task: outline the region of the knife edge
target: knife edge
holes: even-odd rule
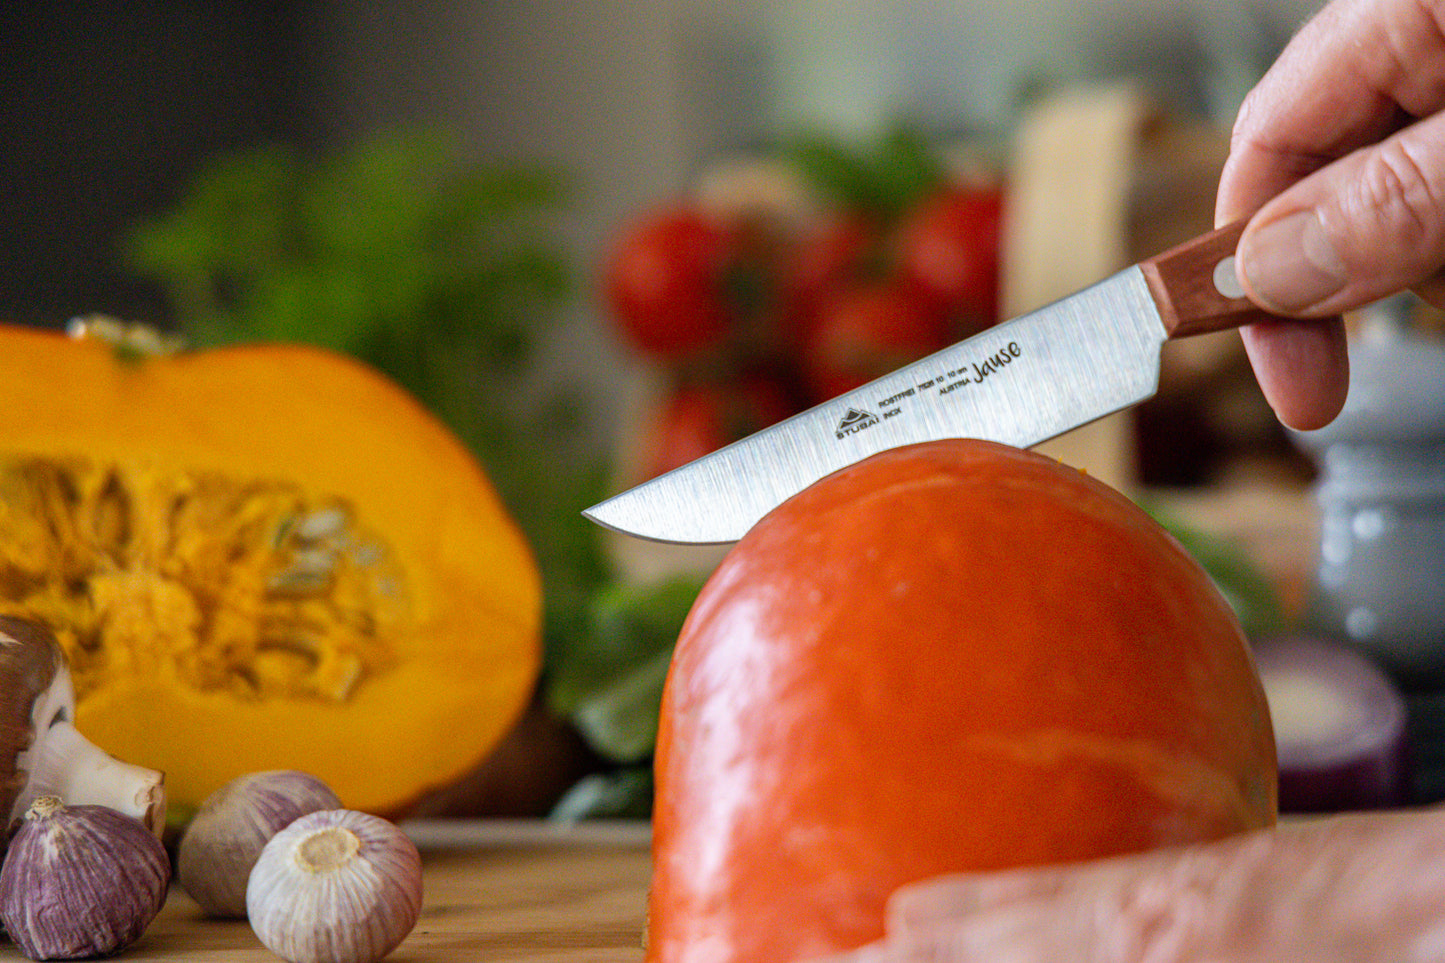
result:
[[[823,477],[877,452],[937,438],[975,437],[1027,448],[1141,401],[1157,391],[1159,353],[1167,334],[1146,277],[1137,265],[1052,304],[1000,324],[594,505],[582,514],[610,530],[662,543],[724,544],[738,540],[749,527],[780,502]]]

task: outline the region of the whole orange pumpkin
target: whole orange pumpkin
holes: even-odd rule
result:
[[[899,885],[942,873],[1071,861],[1211,839],[1273,823],[1276,813],[1274,744],[1265,700],[1242,629],[1210,578],[1167,532],[1125,497],[1080,472],[1037,454],[991,443],[959,440],[912,446],[877,455],[820,481],[766,516],[735,546],[708,581],[682,630],[665,692],[658,749],[648,958],[656,963],[782,962],[854,947],[882,935],[886,899]]]

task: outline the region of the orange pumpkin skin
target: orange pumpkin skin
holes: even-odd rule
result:
[[[1276,817],[1274,744],[1266,705],[1246,640],[1229,606],[1197,563],[1147,515],[1115,491],[1044,456],[990,443],[950,440],[888,451],[836,473],[789,500],[757,524],[730,552],[703,589],[683,628],[665,690],[658,751],[648,958],[655,963],[783,962],[848,949],[882,936],[886,898],[900,885],[939,874],[1078,860],[1209,839],[1272,824]]]

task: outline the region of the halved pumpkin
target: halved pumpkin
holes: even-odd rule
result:
[[[271,768],[305,769],[326,781],[349,808],[396,814],[429,789],[452,781],[486,756],[517,718],[532,692],[540,662],[541,583],[529,547],[476,461],[441,423],[385,376],[345,356],[306,346],[263,344],[128,360],[104,342],[0,325],[0,612],[44,620],[55,630],[69,656],[77,692],[77,727],[119,758],[163,770],[172,801],[191,806],[237,774]]]

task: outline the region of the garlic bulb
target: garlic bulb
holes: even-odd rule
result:
[[[114,954],[138,939],[163,905],[171,875],[168,855],[159,840],[139,820],[103,806],[65,806],[58,797],[46,796],[33,803],[12,839],[0,871],[0,921],[26,957],[36,960],[69,959]]]
[[[188,824],[178,846],[176,866],[177,881],[208,915],[225,918],[240,918],[246,915],[246,885],[261,850],[273,835],[300,816],[322,810],[342,808],[338,798],[320,779],[303,772],[292,770],[274,770],[240,776],[210,794]]]
[[[422,903],[421,859],[413,842],[392,823],[370,814],[338,809],[313,813],[297,819],[267,842],[249,878],[246,897],[247,915],[258,938],[273,952],[293,963],[371,963],[395,949],[416,924]]]

